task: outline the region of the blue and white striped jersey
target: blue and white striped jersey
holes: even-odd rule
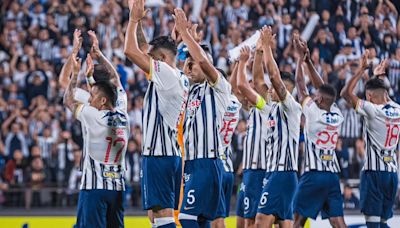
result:
[[[98,189],[115,190],[120,191],[125,190],[124,175],[125,157],[130,131],[130,126],[128,116],[126,112],[122,112],[116,109],[115,111],[105,110],[100,110],[88,105],[80,104],[77,109],[75,115],[77,119],[81,122],[83,130],[83,137],[84,143],[82,163],[82,168],[83,172],[80,189]]]
[[[173,68],[164,62],[151,60],[150,74],[148,75],[149,85],[144,99],[143,120],[143,133],[142,144],[144,156],[181,156],[177,138],[178,126],[183,116],[185,110],[189,87],[189,80],[181,71]]]
[[[301,106],[288,91],[285,100],[277,103],[272,102],[264,107],[263,112],[265,113],[269,113],[267,121],[268,131],[263,134],[267,142],[267,164],[266,168],[267,172],[282,171],[298,171],[298,151],[300,130],[301,112]]]
[[[219,158],[223,152],[223,145],[219,134],[223,125],[223,117],[231,101],[230,97],[231,93],[231,86],[221,74],[214,86],[209,83],[210,82],[199,83],[191,85],[185,118],[184,127],[185,160],[191,160],[203,158]]]
[[[400,105],[392,101],[388,102],[387,104],[377,105],[367,101],[360,99],[357,104],[356,110],[360,115],[364,116],[364,136],[366,152],[365,161],[363,170],[381,171],[392,172],[398,172],[396,151],[399,142],[400,126]]]
[[[267,121],[267,117],[268,113],[266,112],[263,113],[254,106],[250,111],[249,116],[247,122],[247,126],[246,135],[244,140],[243,157],[242,161],[243,169],[266,169],[267,159],[267,142],[263,136],[263,132],[268,131]]]
[[[226,172],[232,172],[234,171],[233,167],[232,156],[232,148],[231,144],[232,140],[232,137],[237,126],[238,125],[241,106],[241,104],[236,97],[232,93],[231,96],[231,104],[229,105],[227,110],[224,115],[223,120],[223,126],[220,132],[221,141],[222,143],[224,152],[222,157],[221,158],[222,161]]]
[[[312,171],[327,171],[335,173],[340,172],[340,168],[336,153],[336,144],[339,137],[340,127],[344,119],[341,112],[335,103],[333,104],[329,112],[319,108],[315,102],[308,96],[303,102],[303,112],[305,119],[305,125],[304,129],[305,137],[305,172]]]

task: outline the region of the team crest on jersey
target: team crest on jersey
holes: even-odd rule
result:
[[[386,117],[387,116],[389,118],[400,118],[400,114],[399,109],[389,104],[385,105],[382,109],[384,112]]]
[[[328,124],[330,124],[334,125],[339,123],[340,121],[340,115],[338,113],[334,113],[330,112],[328,113],[324,113],[323,116],[325,118],[325,122]]]

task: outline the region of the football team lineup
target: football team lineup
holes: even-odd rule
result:
[[[170,27],[171,33],[158,31],[152,41],[147,41],[146,36],[150,26],[147,19],[152,4],[159,4],[154,0],[110,0],[111,3],[126,7],[126,24],[113,30],[76,27],[68,31],[72,41],[57,78],[63,98],[58,102],[68,111],[63,117],[80,123],[82,141],[80,159],[72,158],[67,144],[56,150],[63,151],[65,159],[74,162],[78,178],[68,183],[76,182],[76,216],[30,216],[24,217],[3,216],[0,221],[5,227],[64,227],[87,228],[101,227],[204,228],[303,228],[325,227],[344,228],[349,227],[386,228],[400,225],[394,211],[399,201],[398,164],[399,159],[400,107],[393,95],[394,86],[389,81],[389,43],[387,56],[376,58],[375,48],[360,47],[359,55],[342,54],[357,44],[343,40],[339,54],[347,63],[338,72],[349,70],[337,87],[326,74],[325,58],[320,65],[319,56],[315,57],[315,46],[326,47],[322,32],[317,32],[317,38],[310,37],[320,20],[316,15],[309,15],[303,26],[292,29],[289,14],[282,9],[273,12],[269,5],[290,1],[232,0],[232,5],[266,3],[265,15],[250,15],[236,26],[243,26],[252,17],[259,17],[259,21],[269,21],[268,14],[281,14],[278,28],[266,23],[245,35],[240,42],[226,44],[220,41],[218,13],[211,10],[206,12],[216,18],[193,19],[189,12],[198,8],[196,1],[183,1],[194,8],[176,7],[170,0],[160,14],[169,20],[158,22]],[[350,172],[344,166],[342,150],[344,125],[353,127],[349,112],[360,118],[362,129],[358,137],[352,137],[355,150],[350,152],[357,159],[361,150],[364,154],[360,162],[358,183],[352,185],[341,178],[342,172]],[[146,84],[142,103],[133,101],[120,72],[122,59],[129,61],[132,74],[142,76]],[[4,120],[0,101],[0,115],[2,135],[9,131],[14,135],[7,137],[7,145],[15,144],[15,140],[29,140],[17,134],[11,120]],[[130,198],[139,194],[143,213],[132,215]],[[121,41],[120,56],[113,54],[113,44],[102,40],[111,36]],[[390,0],[378,0],[379,10],[394,10]],[[223,53],[227,67],[215,59],[214,52],[223,52],[222,47],[230,50]],[[28,130],[18,111],[9,118]],[[382,21],[386,31],[394,16],[399,20],[398,14],[390,14]],[[357,18],[358,35],[365,32],[365,21]],[[363,17],[367,1],[362,1],[357,17]],[[206,3],[216,8],[224,6],[224,0]],[[2,203],[2,173],[0,173],[0,207]],[[400,79],[400,41],[397,45],[399,62],[398,74]],[[337,59],[332,57],[327,63],[338,67]],[[359,187],[358,201],[351,190]],[[33,201],[37,200],[37,189],[33,185]],[[36,173],[31,178],[33,182],[42,177]],[[44,140],[38,147],[47,148],[48,142]],[[127,154],[131,151],[140,151],[136,157]],[[348,213],[346,205],[359,211]],[[282,70],[281,62],[293,70]],[[133,170],[127,163],[139,163]],[[232,9],[232,16],[243,12]],[[301,8],[305,1],[298,1],[297,7]],[[290,34],[287,42],[285,36],[290,26]],[[133,179],[137,182],[137,189],[133,189]],[[19,168],[19,163],[13,163],[13,169]],[[67,0],[70,8],[75,0]],[[134,113],[131,106],[140,106]],[[3,150],[0,135],[0,156]],[[343,1],[350,7],[353,1]],[[17,161],[13,151],[9,156]],[[363,39],[377,39],[367,35]],[[65,134],[65,142],[72,136]],[[35,171],[35,157],[31,170]],[[326,15],[321,14],[321,21],[325,20]],[[380,38],[387,39],[388,32]],[[397,28],[400,35],[400,19]],[[133,126],[132,121],[141,123]],[[33,129],[41,127],[28,125]]]

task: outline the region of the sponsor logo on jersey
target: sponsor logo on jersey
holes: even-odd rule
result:
[[[321,160],[326,161],[332,161],[333,160],[333,156],[331,155],[321,155]]]
[[[104,171],[103,173],[103,177],[115,179],[117,179],[121,178],[121,174],[117,172],[108,171]]]

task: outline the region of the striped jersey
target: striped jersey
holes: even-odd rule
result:
[[[360,115],[364,116],[364,136],[366,152],[365,161],[363,168],[363,170],[397,172],[397,162],[396,151],[399,140],[400,128],[400,105],[390,100],[387,104],[377,105],[367,101],[360,99],[357,104],[356,110]]]
[[[343,117],[341,112],[337,105],[333,104],[329,112],[319,108],[315,102],[308,96],[303,102],[303,112],[305,119],[305,125],[304,129],[305,137],[305,172],[312,171],[327,171],[335,173],[340,172],[339,162],[336,155],[336,144],[339,137],[340,127],[343,121]]]
[[[231,145],[232,137],[237,126],[238,125],[241,106],[241,104],[236,97],[232,93],[231,96],[231,102],[226,111],[223,118],[223,126],[220,132],[221,141],[223,146],[223,150],[224,152],[221,158],[222,161],[226,172],[232,172],[234,171],[233,167],[232,156],[232,147]]]
[[[242,159],[243,169],[266,169],[267,145],[267,141],[263,138],[262,133],[268,131],[266,118],[269,113],[263,113],[254,106],[250,111],[249,116],[247,122],[247,126],[246,135],[244,139],[243,157]]]
[[[129,126],[130,126],[127,113],[116,109],[114,111],[106,110],[100,110],[88,105],[80,104],[77,109],[75,115],[77,119],[81,122],[83,130],[83,137],[84,143],[83,152],[82,167],[83,171],[80,189],[101,189],[122,191],[125,190],[124,175],[125,157],[130,131]]]
[[[142,152],[144,156],[181,156],[177,138],[178,126],[183,116],[185,110],[189,87],[189,79],[180,71],[163,62],[151,59],[151,63],[150,72],[147,78],[150,82],[144,99],[143,120]]]
[[[298,148],[300,131],[301,109],[301,105],[295,101],[294,97],[288,92],[285,100],[277,103],[276,102],[272,102],[265,106],[262,112],[269,113],[267,121],[268,131],[262,133],[267,141],[267,163],[266,168],[267,172],[280,171],[297,171],[298,167],[297,163],[298,159]]]
[[[185,153],[186,153],[185,160],[191,160],[203,158],[219,158],[223,152],[223,145],[219,134],[223,125],[223,117],[231,101],[230,97],[231,93],[231,86],[223,76],[219,74],[219,77],[214,85],[208,82],[198,83],[191,85],[185,118],[184,129]]]

